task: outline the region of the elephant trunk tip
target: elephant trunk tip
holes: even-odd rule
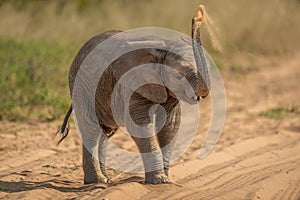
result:
[[[203,5],[199,5],[196,11],[196,13],[194,17],[194,21],[195,23],[199,23],[199,24],[204,21],[205,17],[205,9]]]

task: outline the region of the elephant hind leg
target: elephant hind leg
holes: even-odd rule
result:
[[[99,171],[99,165],[96,158],[94,158],[92,154],[88,151],[84,145],[83,146],[83,158],[82,162],[84,173],[84,184],[99,183],[107,183],[108,179],[100,172]]]
[[[108,175],[107,175],[105,163],[106,159],[106,152],[108,139],[115,134],[115,133],[118,129],[119,128],[115,128],[113,129],[108,127],[104,125],[100,125],[102,129],[104,134],[101,135],[100,140],[98,146],[98,157],[100,168],[101,173],[106,177],[107,181],[109,181]]]

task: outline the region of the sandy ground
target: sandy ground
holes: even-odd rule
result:
[[[143,199],[284,199],[300,199],[300,104],[299,100],[300,94],[299,80],[300,76],[300,54],[278,62],[272,62],[262,59],[237,69],[233,67],[222,72],[227,92],[227,117],[225,126],[222,134],[212,153],[204,159],[198,159],[199,149],[209,122],[209,117],[208,113],[209,101],[203,101],[200,106],[203,121],[198,134],[194,142],[182,157],[173,164],[170,171],[170,177],[173,183],[160,185],[143,185],[143,174],[129,174],[108,170],[113,182],[108,185],[102,184],[82,185],[83,173],[81,166],[81,143],[73,123],[68,137],[60,146],[56,147],[57,138],[54,134],[60,121],[48,123],[30,122],[24,123],[0,122],[0,199]],[[285,112],[282,119],[274,119],[261,116],[258,114],[269,109],[280,107],[289,108],[298,108],[298,112]],[[136,147],[130,139],[122,134],[118,134],[112,139],[114,143],[129,150],[135,151]],[[236,63],[240,63],[237,58]]]

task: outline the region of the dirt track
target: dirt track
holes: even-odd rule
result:
[[[58,138],[54,138],[54,133],[60,122],[42,123],[34,122],[22,123],[0,122],[0,198],[7,199],[96,199],[200,199],[300,199],[300,116],[299,111],[285,113],[282,119],[275,119],[259,116],[259,114],[272,108],[285,107],[300,108],[299,98],[300,90],[299,82],[300,72],[299,54],[284,61],[272,67],[270,62],[259,61],[258,67],[247,73],[229,70],[222,72],[227,92],[227,118],[224,130],[212,153],[203,160],[197,159],[203,135],[208,125],[209,117],[206,113],[209,102],[202,102],[203,124],[195,141],[187,151],[172,167],[170,171],[171,180],[175,183],[160,185],[142,185],[143,174],[122,174],[109,169],[109,174],[114,180],[111,185],[99,184],[83,186],[82,181],[83,174],[81,166],[81,143],[73,124],[68,137],[60,146],[56,147]],[[136,148],[131,141],[124,143],[127,139],[121,134],[113,139],[115,143],[128,149]]]

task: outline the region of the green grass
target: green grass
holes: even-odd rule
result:
[[[28,40],[20,42],[9,38],[0,38],[0,59],[1,63],[0,74],[0,120],[19,121],[29,119],[38,119],[44,121],[54,120],[65,112],[69,103],[69,94],[67,80],[68,70],[77,48],[67,44],[57,44],[48,42],[32,40]]]
[[[282,119],[286,117],[289,113],[294,113],[299,114],[299,113],[298,109],[294,107],[290,108],[278,107],[279,108],[275,108],[259,113],[259,116],[265,117],[273,119]]]

